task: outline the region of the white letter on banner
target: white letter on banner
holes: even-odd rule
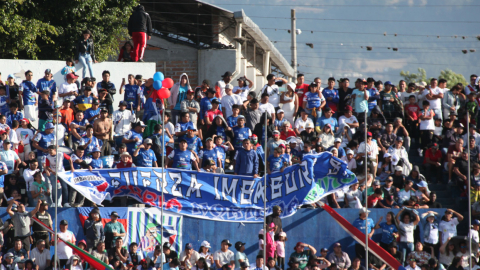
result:
[[[340,171],[342,162],[336,160],[333,158],[331,158],[329,162],[333,169],[329,169],[328,175],[336,175]]]
[[[130,180],[129,173],[130,172],[126,171],[124,173],[123,171],[126,183],[127,186],[131,185],[130,184]]]
[[[214,179],[214,184],[215,196],[215,200],[221,200],[218,190],[218,183],[219,177],[215,176]]]
[[[201,194],[200,189],[203,185],[198,183],[196,178],[196,174],[192,174],[191,177],[191,181],[189,189],[187,190],[186,197],[190,197],[192,192],[195,193],[197,198],[201,198]]]
[[[283,186],[282,180],[282,176],[278,176],[278,177],[271,178],[271,200],[281,197],[282,197],[282,184]]]
[[[181,186],[180,188],[179,186],[177,191],[177,187],[180,183],[181,185],[182,180],[181,173],[168,173],[170,178],[174,181],[174,183],[172,187],[172,195],[178,197],[182,197],[183,195],[182,196]]]
[[[149,187],[151,183],[150,179],[151,177],[151,172],[149,171],[140,171],[140,174],[143,179],[142,178],[142,183],[144,187]],[[135,177],[134,178],[135,180]]]
[[[292,172],[286,175],[286,181],[285,179],[286,187],[286,195],[288,195],[293,192],[298,190],[296,183],[295,176],[295,171],[292,171]],[[292,186],[289,185],[289,180],[291,180],[292,184]]]
[[[310,186],[313,181],[314,180],[309,177],[309,170],[307,168],[307,163],[302,163],[300,166],[301,175],[303,176],[303,180],[304,178]],[[302,180],[301,179],[300,184],[300,188],[304,187],[304,184]],[[300,178],[302,179],[302,177]]]
[[[252,203],[251,201],[253,190],[254,185],[255,181],[253,180],[243,180],[242,182],[240,200],[241,198],[240,204],[242,205],[246,204],[250,205]],[[244,197],[246,196],[247,198]]]
[[[167,184],[167,183],[166,179],[163,179],[161,175],[161,171],[159,172],[155,170],[152,170],[155,175],[157,176],[156,187],[157,191],[160,191],[161,193],[160,186],[160,182],[162,183],[163,189],[164,194],[168,194],[170,193],[166,190]],[[166,174],[165,175],[166,177]]]
[[[229,178],[225,177],[223,177],[222,180],[222,196],[223,200],[228,200],[225,195],[229,195],[231,193],[232,202],[235,203],[237,203],[236,196],[236,187],[238,180],[239,179],[234,178],[232,179],[232,183],[229,188],[228,186],[228,182]]]
[[[120,172],[114,172],[116,173],[110,172],[108,173],[110,178],[112,178],[111,183],[113,187],[118,188],[120,185],[120,180],[121,176]]]
[[[138,186],[138,182],[137,177],[138,179],[137,175],[138,177],[138,170],[136,171],[132,171],[132,175],[133,181],[135,186]]]
[[[257,204],[258,200],[261,197],[265,202],[264,189],[263,184],[263,180],[259,181],[258,181],[255,192],[254,200],[254,204]]]

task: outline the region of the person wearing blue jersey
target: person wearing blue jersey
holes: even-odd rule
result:
[[[55,142],[55,134],[53,134],[54,129],[54,125],[51,123],[47,123],[45,127],[45,131],[39,132],[36,134],[32,142],[32,146],[38,150],[37,153],[37,158],[39,162],[39,166],[40,170],[42,168],[44,163],[45,163],[45,158],[48,154],[48,146],[53,145],[51,144]]]
[[[5,115],[9,110],[9,105],[8,103],[9,99],[7,94],[6,89],[5,87],[0,87],[0,114]]]
[[[143,133],[145,129],[146,125],[141,121],[137,123],[133,129],[134,130],[127,131],[122,139],[122,143],[125,143],[127,147],[127,151],[130,153],[133,153],[143,141]]]
[[[37,81],[36,87],[37,91],[37,93],[41,93],[45,90],[49,90],[49,99],[52,104],[56,99],[57,86],[55,81],[53,79],[53,75],[51,71],[51,69],[46,69],[45,72],[45,76]]]
[[[180,121],[177,122],[175,126],[175,136],[180,139],[181,139],[185,138],[188,130],[191,129],[195,128],[196,129],[192,122],[190,120],[190,116],[188,112],[181,112],[180,115]],[[198,134],[196,131],[195,134]]]
[[[96,148],[100,148],[103,144],[101,140],[97,139],[93,134],[94,129],[92,125],[90,125],[90,124],[86,126],[86,131],[85,136],[81,138],[78,145],[83,147],[85,151],[85,155],[89,155],[94,151],[92,150]]]
[[[194,128],[190,128],[187,130],[187,134],[184,138],[187,142],[188,146],[187,148],[188,150],[193,152],[198,155],[200,150],[204,149],[203,148],[202,140],[197,136],[195,134],[197,130],[193,127]]]
[[[313,83],[309,85],[309,91],[304,94],[303,103],[303,108],[307,113],[310,118],[315,121],[318,118],[322,115],[322,110],[326,104],[325,98],[323,96],[319,89],[320,86],[315,83]]]
[[[9,111],[6,115],[6,122],[9,127],[12,128],[12,123],[15,119],[16,120],[19,122],[24,118],[25,118],[22,112],[18,110],[18,106],[16,103],[12,103],[9,105],[10,113]]]
[[[319,133],[322,128],[327,124],[330,124],[333,132],[336,133],[338,129],[338,122],[336,118],[332,117],[333,113],[332,109],[330,107],[326,107],[324,111],[324,115],[321,117],[317,119],[316,124],[317,133]]]
[[[89,123],[87,119],[84,119],[84,115],[82,111],[77,111],[75,115],[75,120],[71,122],[70,126],[70,130],[72,137],[72,141],[73,147],[75,150],[77,146],[78,148],[79,142],[86,133],[86,127]]]
[[[285,160],[281,155],[281,151],[279,147],[274,150],[273,154],[268,157],[267,162],[267,173],[270,174],[277,172],[283,172],[283,171],[287,166],[287,164]]]
[[[226,140],[224,144],[224,138],[221,136],[212,135],[213,138],[215,143],[215,150],[217,151],[217,155],[220,160],[221,160],[222,164],[222,168],[226,168],[225,165],[227,155],[228,151],[233,151],[234,149],[233,145],[228,141],[227,142]],[[228,167],[229,170],[233,170],[233,165],[230,164]]]
[[[94,98],[93,97],[91,108],[88,109],[84,111],[84,118],[88,120],[92,124],[95,120],[96,119],[100,117],[100,108],[98,99]]]
[[[328,85],[327,87],[323,89],[322,93],[324,97],[326,100],[326,106],[330,108],[334,111],[337,112],[338,108],[337,109],[339,102],[339,95],[338,90],[334,88],[336,83],[334,77],[330,77],[329,79],[328,77]]]
[[[376,81],[371,77],[370,76],[367,80],[366,91],[368,91],[369,96],[368,101],[368,111],[369,109],[368,117],[370,114],[371,110],[377,106],[377,102],[380,98],[380,92],[375,86]],[[380,83],[382,82],[380,81],[379,81]]]
[[[398,230],[395,224],[395,216],[393,212],[388,212],[386,216],[386,222],[380,222],[383,220],[383,216],[380,217],[374,228],[375,229],[382,229],[382,234],[380,242],[380,246],[386,250],[388,250],[389,245],[393,242],[397,240],[395,239],[399,236],[398,231]]]
[[[133,152],[133,156],[136,157],[136,163],[135,161],[136,166],[141,167],[158,167],[157,165],[157,161],[156,156],[153,150],[151,149],[153,144],[152,139],[148,138],[146,138],[143,143],[144,144],[139,145],[137,149]]]
[[[220,136],[227,140],[233,139],[234,135],[233,134],[233,129],[227,125],[227,124],[225,120],[221,115],[217,115],[214,119],[212,124],[208,130],[207,131],[205,137],[209,137]]]
[[[249,139],[249,138],[252,134],[251,130],[247,127],[245,125],[245,117],[241,114],[238,118],[237,122],[237,126],[233,128],[234,137],[233,144],[236,150],[240,149],[242,147],[244,139]]]
[[[247,138],[243,140],[243,147],[239,149],[236,153],[235,158],[235,169],[234,171],[235,175],[242,175],[253,176],[254,178],[258,178],[259,159],[257,153],[253,150],[249,139]]]
[[[36,109],[38,102],[36,98],[37,89],[35,85],[32,81],[33,77],[33,72],[29,70],[24,73],[26,78],[19,86],[19,96],[24,98],[20,98],[21,103],[19,108],[24,111],[26,118],[31,119],[37,119],[37,114]]]
[[[200,169],[196,159],[196,155],[191,151],[186,149],[188,145],[186,139],[182,139],[179,143],[179,149],[173,150],[170,153],[167,158],[167,163],[169,168],[175,168],[179,169],[192,170],[192,163],[194,168],[198,171],[200,171]]]
[[[216,148],[215,150],[213,139],[210,137],[206,139],[206,148],[199,153],[199,164],[200,164],[202,168],[213,161],[213,165],[214,165],[219,168],[223,168],[222,165],[222,161],[218,154],[218,150]]]
[[[120,87],[120,94],[124,94],[124,99],[127,103],[127,108],[128,110],[132,110],[132,106],[138,112],[140,111],[141,105],[141,101],[139,97],[141,95],[143,95],[143,89],[136,82],[135,77],[133,74],[129,74],[128,77],[128,84],[126,84],[126,86],[124,81],[122,81],[122,85]]]
[[[352,224],[353,226],[363,233],[367,230],[369,240],[373,236],[375,224],[372,218],[367,218],[367,213],[368,213],[372,212],[365,208],[360,208],[359,213],[359,218],[356,219]],[[355,248],[356,256],[361,259],[365,259],[365,251],[364,247],[360,244],[359,243],[355,243]]]
[[[89,164],[88,165],[93,169],[102,169],[103,167],[103,160],[100,159],[101,153],[101,152],[100,148],[96,147],[98,148],[94,148],[92,152],[92,158]]]
[[[231,128],[237,126],[237,122],[241,106],[241,105],[234,104],[232,107],[232,115],[231,115],[226,119],[227,125]]]

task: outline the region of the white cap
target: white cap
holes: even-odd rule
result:
[[[211,246],[209,242],[205,240],[201,243],[201,246],[209,248],[211,248]]]
[[[261,229],[258,234],[263,235],[264,234],[264,230],[262,229]]]
[[[284,113],[284,110],[283,109],[279,109],[277,112],[277,114],[280,113]]]
[[[233,89],[233,85],[229,83],[230,84],[226,84],[225,89]]]
[[[289,86],[294,92],[296,88],[296,84],[292,82],[288,83],[287,86]]]
[[[391,157],[391,154],[389,153],[385,153],[383,157],[384,158]]]
[[[306,128],[313,128],[313,126],[314,128],[313,123],[309,122],[306,124]]]
[[[342,142],[342,139],[340,138],[336,138],[334,141],[335,143],[338,142]]]
[[[350,149],[349,149],[346,154],[349,155],[347,154],[352,154],[353,156],[354,152],[354,151]]]
[[[287,142],[290,143],[297,143],[297,139],[295,137],[291,136],[292,137],[288,138]]]
[[[397,171],[402,171],[403,173],[403,168],[400,166],[396,166],[395,169]]]
[[[364,207],[362,208],[360,208],[359,212],[360,214],[365,213],[370,213],[371,211]]]
[[[284,232],[280,232],[279,235],[280,236],[286,237],[288,235]]]

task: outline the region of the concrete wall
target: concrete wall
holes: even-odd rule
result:
[[[213,86],[217,81],[221,80],[221,76],[227,71],[234,72],[235,70],[236,56],[236,49],[213,49],[211,50],[199,50],[198,53],[199,64],[198,65],[198,73],[201,80],[205,79],[209,79]],[[232,82],[233,85],[236,85],[236,82]]]
[[[44,72],[47,68],[51,69],[58,88],[64,81],[64,77],[61,73],[61,71],[66,65],[64,61],[46,60],[20,60],[0,59],[0,71],[2,75],[2,80],[6,81],[8,74],[15,74],[17,84],[21,83],[25,78],[24,74],[27,70],[31,70],[33,73],[33,81],[36,85],[37,80],[44,76]],[[139,63],[109,62],[101,62],[93,65],[93,70],[94,76],[99,83],[102,79],[101,73],[105,70],[109,70],[111,75],[110,79],[115,85],[117,89],[117,93],[114,97],[114,109],[118,106],[118,102],[123,99],[123,95],[119,95],[119,88],[124,77],[127,82],[128,74],[141,74],[145,78],[152,77],[155,72],[155,63]],[[80,76],[79,81],[81,81],[83,67],[80,63],[76,65],[77,73]],[[86,76],[90,76],[88,69],[86,75]]]

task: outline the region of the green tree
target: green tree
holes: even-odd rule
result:
[[[95,53],[98,61],[102,61],[118,53],[119,41],[128,38],[126,26],[134,6],[138,4],[137,0],[72,0],[68,1],[60,0],[7,0],[2,2],[4,14],[0,19],[0,43],[2,47],[1,58],[48,59],[63,59],[74,56],[76,48],[75,44],[79,39],[83,30],[88,29],[92,32],[95,46]]]
[[[462,74],[458,74],[449,69],[447,69],[441,71],[439,76],[438,79],[443,79],[447,80],[447,88],[451,88],[455,85],[459,83],[461,83],[465,86],[468,84],[466,80]]]
[[[426,82],[427,80],[426,72],[425,69],[421,68],[418,68],[418,73],[411,73],[408,71],[403,71],[403,70],[400,72],[400,76],[402,76],[408,85],[410,83],[418,83],[424,81]]]

